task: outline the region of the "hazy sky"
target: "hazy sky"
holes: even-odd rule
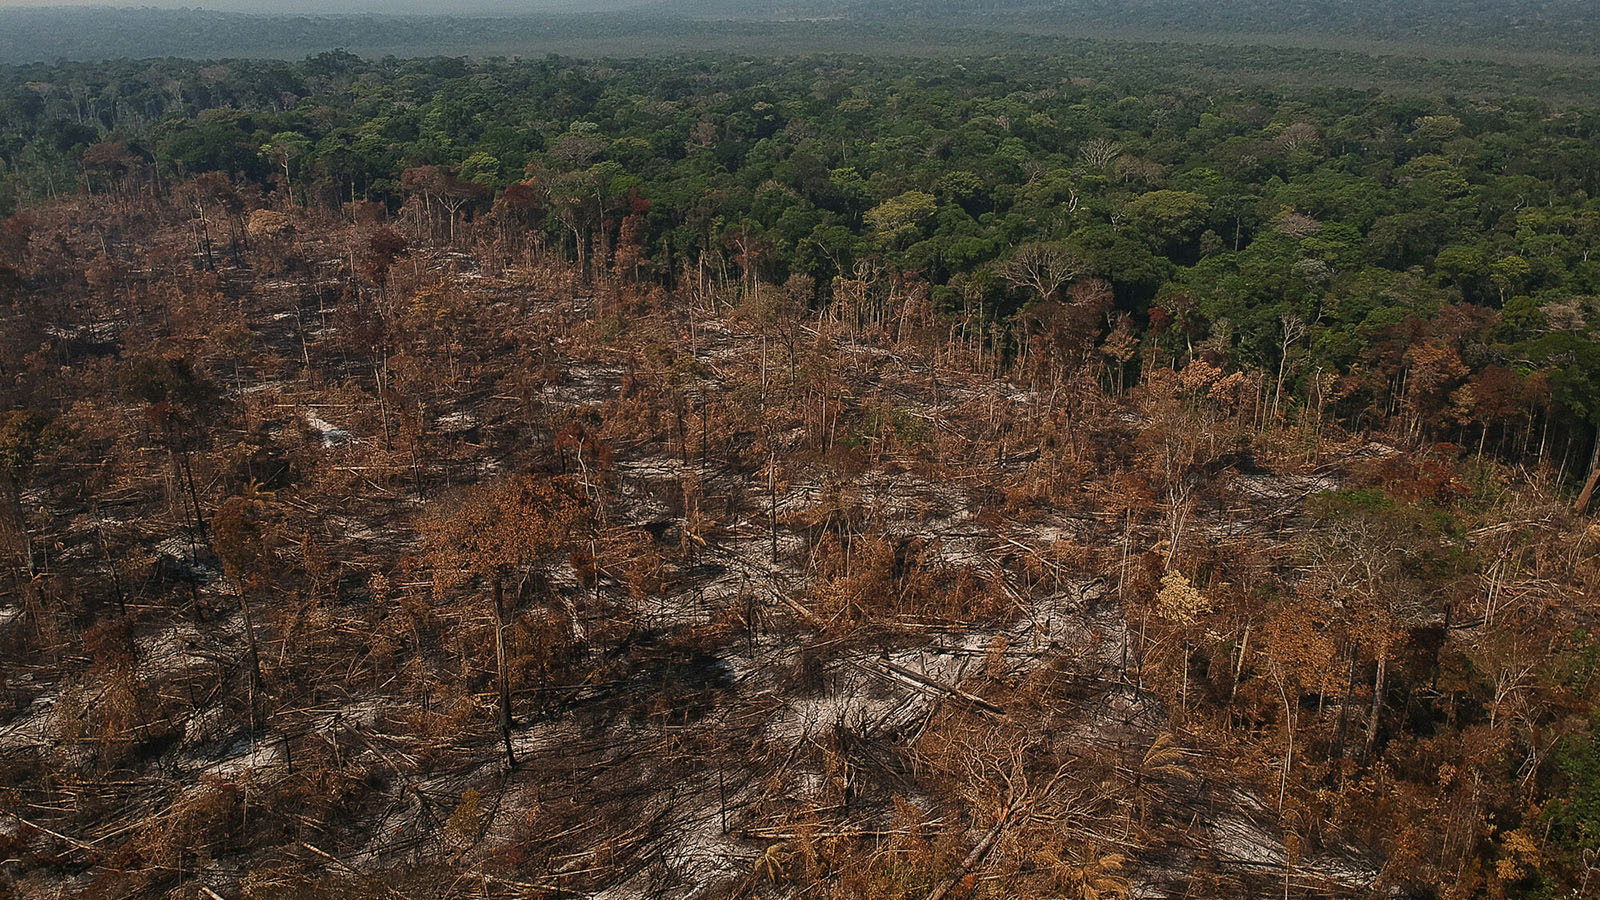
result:
[[[657,0],[452,0],[444,4],[437,0],[0,0],[0,9],[72,6],[96,6],[194,8],[233,12],[264,13],[338,13],[507,14],[553,10],[576,11],[595,11],[651,5]]]

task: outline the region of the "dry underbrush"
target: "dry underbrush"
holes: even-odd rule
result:
[[[62,335],[105,323],[119,334],[115,355],[46,342],[5,376],[47,418],[7,527],[14,575],[2,594],[0,886],[14,897],[826,896],[830,897],[1353,895],[1430,886],[1503,892],[1528,846],[1496,837],[1495,823],[1532,815],[1550,728],[1588,708],[1554,684],[1598,587],[1593,545],[1544,481],[1457,452],[1264,411],[1262,376],[1167,360],[1128,380],[1079,347],[1072,368],[1043,350],[997,375],[993,349],[964,341],[905,286],[858,284],[819,313],[719,291],[668,293],[488,244],[464,253],[389,252],[381,280],[350,270],[373,228],[304,217],[208,272],[182,253],[182,214],[169,223],[127,223],[110,266],[84,281],[66,255],[39,250],[29,277],[51,285],[8,314],[11,338],[40,316]],[[99,237],[58,221],[68,246]]]

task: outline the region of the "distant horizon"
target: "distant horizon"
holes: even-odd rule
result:
[[[1139,42],[1272,46],[1283,50],[1344,52],[1376,58],[1483,60],[1547,67],[1556,80],[1600,68],[1600,28],[1582,8],[1589,0],[1422,0],[1402,8],[1380,0],[1344,0],[1285,10],[1265,0],[796,0],[462,0],[446,8],[412,0],[0,0],[0,63],[115,58],[293,58],[341,47],[377,56],[574,54],[627,56],[717,49],[736,53],[877,52],[947,53],[968,50],[1045,50],[1057,40],[1123,40]]]

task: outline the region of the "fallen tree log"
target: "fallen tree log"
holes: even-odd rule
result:
[[[964,859],[952,875],[929,895],[928,900],[943,900],[975,866],[979,864],[993,846],[1015,813],[1023,805],[1020,799],[1009,803],[995,824]]]

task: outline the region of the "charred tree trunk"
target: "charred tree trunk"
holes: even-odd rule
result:
[[[1377,656],[1377,664],[1374,679],[1374,690],[1372,704],[1367,726],[1364,748],[1364,754],[1369,756],[1376,741],[1381,712],[1384,704],[1387,660],[1387,647],[1381,647]]]
[[[496,620],[495,643],[497,678],[497,687],[499,698],[499,725],[509,768],[514,768],[517,764],[512,741],[512,717],[506,648],[504,638],[506,623],[506,609],[502,579],[497,576],[493,583],[493,600]]]
[[[1590,465],[1591,473],[1583,489],[1574,505],[1574,511],[1576,515],[1584,515],[1590,503],[1597,486],[1600,485],[1600,428],[1597,428],[1594,450]]]

